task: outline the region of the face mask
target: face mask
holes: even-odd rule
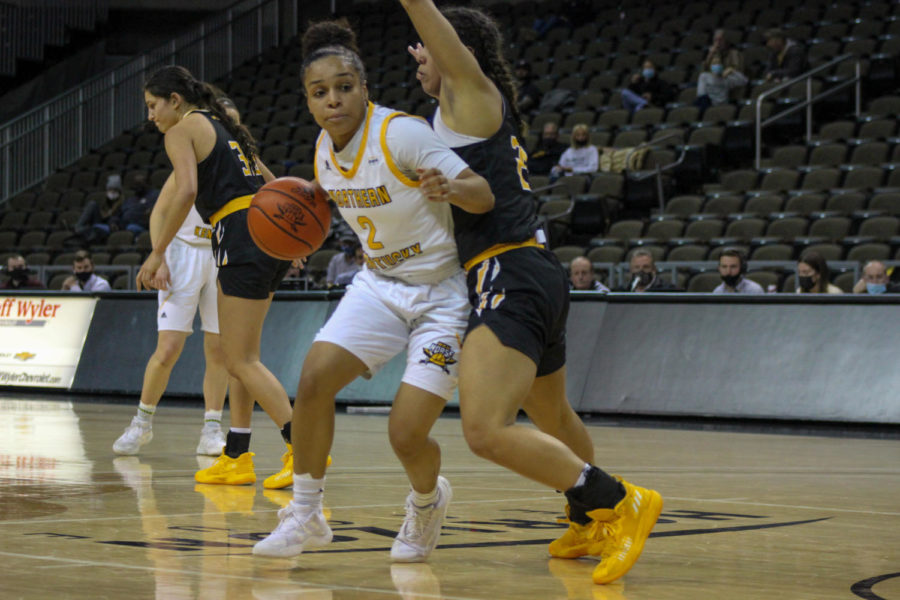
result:
[[[642,75],[645,79],[649,79],[653,78],[655,74],[655,70],[653,69],[643,69],[642,71]]]
[[[120,195],[118,191],[114,190],[108,190],[106,193],[107,198],[111,200],[113,200],[117,199]]]
[[[738,274],[736,275],[722,275],[721,278],[725,285],[729,287],[734,288],[738,283],[742,275]]]
[[[866,283],[866,289],[868,294],[882,294],[886,292],[886,284]]]
[[[26,282],[28,279],[28,269],[25,267],[18,267],[9,271],[10,277],[14,280],[20,282]]]
[[[649,272],[641,271],[633,274],[633,282],[631,288],[633,290],[639,287],[647,287],[652,281],[654,277],[653,273]]]
[[[721,75],[724,69],[723,70],[723,65],[719,64],[713,64],[710,66],[710,70],[713,74],[717,75]]]
[[[342,250],[343,254],[348,258],[354,257],[355,255],[355,248],[351,246],[347,246],[349,247],[343,247]]]
[[[76,278],[82,283],[86,283],[90,279],[93,274],[93,271],[82,271],[75,274]]]
[[[812,276],[800,276],[797,278],[799,287],[804,291],[808,292],[813,289],[815,284]]]

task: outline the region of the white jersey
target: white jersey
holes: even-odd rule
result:
[[[343,217],[358,236],[365,254],[366,269],[412,284],[430,284],[442,281],[460,270],[449,203],[429,202],[419,190],[416,168],[438,168],[450,179],[455,179],[468,165],[438,139],[426,121],[369,103],[364,124],[345,147],[335,156],[329,134],[323,130],[317,142],[315,161],[316,179],[337,205]]]
[[[201,217],[195,207],[191,206],[190,212],[175,235],[176,238],[184,242],[193,246],[198,246],[211,247],[212,227],[208,224],[204,223]]]

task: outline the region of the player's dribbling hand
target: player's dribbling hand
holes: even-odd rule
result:
[[[450,200],[451,190],[450,182],[441,170],[434,168],[426,169],[418,168],[417,172],[419,176],[420,190],[425,197],[430,201],[437,202],[446,202]]]

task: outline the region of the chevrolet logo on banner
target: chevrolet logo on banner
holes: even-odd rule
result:
[[[15,354],[13,358],[23,361],[23,362],[32,359],[37,355],[29,352],[22,352]]]

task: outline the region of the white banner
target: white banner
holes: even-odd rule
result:
[[[35,296],[0,296],[0,386],[23,386],[65,388],[71,387],[97,300],[93,297]]]

